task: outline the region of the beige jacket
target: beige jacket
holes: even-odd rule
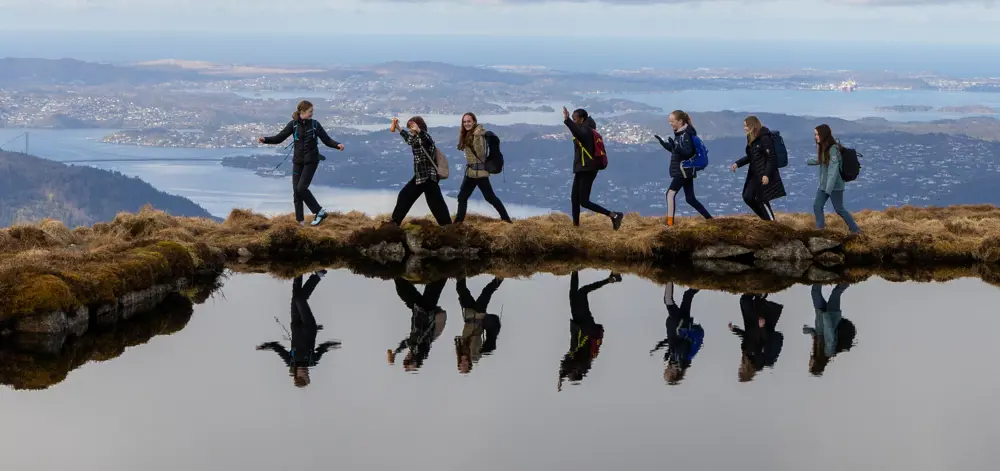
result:
[[[466,146],[464,150],[467,161],[465,176],[471,178],[487,178],[491,175],[483,167],[486,160],[486,145],[484,136],[486,131],[482,125],[477,125],[473,132],[472,146]]]

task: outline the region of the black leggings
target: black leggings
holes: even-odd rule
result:
[[[300,164],[296,162],[293,166],[292,182],[293,188],[293,199],[296,221],[300,222],[304,221],[304,212],[303,203],[307,206],[313,214],[317,214],[322,208],[314,196],[309,189],[311,182],[318,167],[318,163]]]
[[[597,176],[597,171],[589,171],[585,172],[577,172],[574,175],[571,197],[573,224],[578,226],[580,217],[580,208],[582,207],[606,216],[611,216],[611,212],[603,207],[590,201],[590,197],[593,184]]]
[[[459,278],[456,285],[460,306],[465,309],[472,309],[479,313],[486,313],[489,304],[493,295],[499,287],[502,281],[496,277],[484,287],[480,294],[479,298],[474,298],[468,288],[467,283],[465,278]]]
[[[471,178],[467,176],[463,179],[458,196],[458,207],[455,222],[460,222],[464,221],[467,209],[468,200],[476,188],[478,187],[483,195],[484,199],[496,209],[502,220],[509,222],[510,218],[502,202],[496,195],[492,187],[489,177],[477,178]]]
[[[446,225],[451,224],[451,217],[439,185],[437,181],[428,180],[421,184],[415,184],[415,176],[401,189],[398,195],[396,204],[392,214],[392,219],[397,225],[401,223],[418,198],[423,194],[428,206],[439,225]]]
[[[683,188],[685,198],[687,203],[706,219],[711,219],[712,217],[705,207],[697,200],[694,190],[694,178],[675,177],[671,182],[666,195],[668,212],[667,217],[674,217],[676,208],[676,194]]]
[[[746,184],[742,196],[748,207],[763,220],[772,222],[775,218],[769,202],[762,202],[757,200],[757,194],[763,190],[759,177],[751,177]]]

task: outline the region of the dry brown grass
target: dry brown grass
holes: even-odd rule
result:
[[[400,228],[383,225],[385,217],[370,217],[360,213],[333,213],[320,227],[299,227],[290,215],[269,218],[246,210],[234,210],[222,224],[199,218],[178,218],[147,208],[135,214],[121,213],[111,222],[71,231],[56,221],[0,229],[0,318],[105,301],[133,289],[207,268],[217,268],[222,255],[234,261],[240,248],[249,250],[257,261],[309,263],[357,256],[359,248],[382,242],[404,242],[408,232],[419,235],[428,250],[444,246],[480,248],[491,262],[526,267],[542,262],[582,260],[587,265],[670,263],[686,260],[699,247],[719,243],[737,244],[756,249],[789,240],[822,236],[843,242],[848,265],[878,265],[889,261],[922,264],[1000,263],[1000,208],[988,205],[940,208],[893,208],[883,211],[863,211],[854,215],[866,235],[850,239],[842,222],[831,214],[827,231],[817,231],[809,214],[779,214],[777,225],[747,216],[718,218],[708,221],[697,218],[679,218],[675,227],[665,228],[663,218],[627,214],[621,231],[613,231],[607,217],[584,215],[581,227],[573,227],[568,216],[557,214],[521,219],[512,224],[472,214],[464,224],[440,227],[425,219],[410,219]],[[399,267],[385,267],[386,274]]]

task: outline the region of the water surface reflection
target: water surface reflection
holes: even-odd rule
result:
[[[658,285],[639,278],[586,269],[567,276],[541,274],[525,279],[480,276],[446,280],[372,279],[337,270],[284,281],[265,274],[230,277],[220,296],[196,306],[185,327],[111,359],[87,363],[44,391],[0,389],[0,411],[7,425],[0,432],[6,466],[12,469],[126,470],[336,468],[381,470],[413,467],[413,458],[436,470],[564,470],[662,467],[668,454],[670,466],[686,469],[836,470],[845,469],[993,469],[993,445],[1000,437],[1000,410],[994,406],[1000,383],[993,371],[1000,346],[992,337],[1000,326],[995,310],[1000,291],[976,279],[927,284],[891,283],[876,279],[848,287],[797,285],[775,294],[733,293]],[[277,350],[296,385],[302,381],[295,368],[313,366],[308,388],[292,388],[270,355],[247,348],[283,334],[274,317],[291,323]],[[344,344],[317,357],[327,333],[333,331]],[[455,349],[440,347],[441,337],[451,335]],[[781,335],[799,327],[807,324],[806,334]],[[19,353],[2,357],[10,361],[28,361]],[[396,362],[386,366],[387,346]]]

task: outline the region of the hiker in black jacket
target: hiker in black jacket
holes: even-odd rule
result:
[[[783,305],[767,300],[766,295],[746,293],[740,297],[740,307],[744,325],[742,329],[729,323],[728,327],[734,334],[741,338],[741,346],[742,354],[738,376],[740,382],[751,381],[757,373],[765,367],[773,367],[777,360],[783,346],[783,334],[775,330],[783,309]]]
[[[582,207],[611,218],[613,229],[617,231],[621,225],[624,215],[619,212],[612,212],[590,200],[591,190],[601,166],[600,157],[595,155],[595,137],[596,123],[583,108],[575,110],[571,116],[567,109],[563,106],[564,123],[569,129],[573,137],[574,145],[574,157],[573,168],[574,176],[571,197],[573,224],[579,227],[580,209]]]
[[[318,325],[307,301],[326,272],[321,270],[312,274],[303,286],[302,275],[296,276],[293,281],[291,305],[290,311],[291,315],[290,331],[291,351],[286,350],[279,342],[267,342],[258,346],[256,350],[271,350],[278,354],[289,369],[295,385],[300,388],[310,385],[309,368],[317,366],[320,359],[329,349],[340,347],[341,341],[327,341],[315,347],[317,332],[323,327]]]
[[[344,145],[332,139],[318,121],[312,119],[313,113],[313,105],[308,101],[301,101],[292,116],[292,120],[275,136],[258,138],[258,142],[265,144],[279,144],[283,142],[290,136],[294,136],[293,149],[292,168],[293,200],[296,220],[301,225],[305,224],[303,202],[315,216],[311,224],[314,226],[320,224],[327,216],[325,209],[319,204],[309,188],[320,161],[326,158],[319,153],[317,140],[321,140],[326,146],[343,151]]]
[[[571,315],[570,330],[571,336],[570,347],[560,364],[559,379],[557,390],[561,390],[563,381],[566,377],[572,382],[581,382],[591,368],[593,360],[598,356],[600,347],[603,341],[604,330],[603,325],[596,323],[590,308],[588,297],[590,293],[610,283],[616,283],[622,281],[621,275],[613,272],[605,279],[579,288],[579,271],[574,271],[571,276],[571,285],[569,294]]]
[[[387,353],[389,363],[394,364],[396,355],[405,349],[409,349],[403,360],[403,366],[406,371],[417,371],[428,356],[432,343],[441,335],[446,323],[446,311],[438,305],[439,300],[446,283],[447,279],[438,280],[427,284],[422,295],[411,282],[398,276],[394,281],[397,294],[411,312],[411,326],[409,335],[401,342],[395,350],[389,349]]]
[[[748,116],[744,121],[744,128],[747,138],[746,155],[734,163],[731,168],[733,172],[746,165],[750,165],[743,190],[742,196],[745,202],[761,219],[771,221],[776,220],[770,204],[770,201],[787,196],[779,173],[773,140],[769,129],[763,126],[759,119],[754,116]]]
[[[418,198],[423,194],[429,208],[439,225],[448,225],[452,223],[451,216],[439,185],[440,177],[436,162],[437,147],[429,133],[425,120],[419,116],[414,116],[409,119],[405,127],[399,126],[397,118],[393,118],[391,129],[398,129],[400,136],[410,147],[413,159],[414,176],[404,186],[398,194],[396,204],[392,213],[391,222],[399,226]]]
[[[457,291],[462,313],[464,324],[461,335],[454,338],[458,371],[463,374],[468,374],[482,356],[490,353],[496,349],[496,341],[501,325],[499,316],[487,313],[487,309],[492,297],[503,282],[503,278],[496,277],[483,288],[478,298],[474,298],[468,288],[465,277],[457,279]]]
[[[704,330],[700,325],[695,323],[691,313],[691,306],[694,296],[700,291],[691,287],[684,292],[680,306],[676,305],[673,298],[674,285],[671,281],[665,287],[663,300],[668,312],[666,323],[667,337],[661,341],[650,351],[650,355],[661,349],[666,348],[664,356],[664,380],[671,385],[679,384],[703,342]]]
[[[705,207],[697,200],[694,190],[694,180],[696,173],[695,168],[683,168],[681,162],[695,158],[696,152],[693,138],[697,134],[689,115],[681,110],[675,110],[669,116],[669,122],[675,136],[665,141],[658,135],[654,136],[659,142],[671,155],[669,174],[672,180],[666,193],[667,211],[667,226],[673,226],[676,204],[676,194],[683,188],[687,203],[706,219],[711,219],[712,217]]]

